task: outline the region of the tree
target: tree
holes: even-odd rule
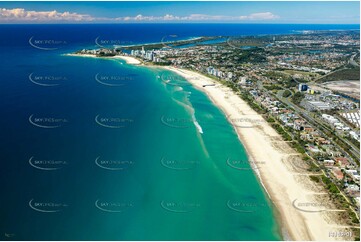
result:
[[[291,91],[287,90],[285,90],[282,95],[285,99],[286,98],[290,96],[292,94]]]

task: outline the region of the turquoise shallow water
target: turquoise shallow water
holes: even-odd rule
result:
[[[22,138],[12,135],[8,142],[22,152],[8,156],[7,178],[14,181],[14,176],[22,179],[5,187],[9,195],[3,202],[3,232],[15,234],[14,239],[58,240],[275,240],[280,238],[272,207],[249,165],[245,151],[233,129],[219,109],[214,107],[206,95],[190,86],[182,78],[162,69],[133,66],[117,60],[62,56],[59,52],[52,60],[54,66],[31,71],[35,81],[60,85],[48,87],[36,85],[22,76],[17,86],[8,85],[9,90],[18,95],[7,97],[12,104],[14,115],[21,117],[15,120],[9,116],[8,122],[9,132],[21,132]],[[42,121],[40,117],[54,117],[66,121],[57,123],[61,127],[48,129],[35,126],[28,121],[43,126],[51,126],[55,123]],[[38,78],[47,74],[66,77],[56,81]],[[36,59],[46,61],[48,56],[38,55]],[[21,224],[18,217],[13,216],[14,211],[21,216]],[[173,79],[173,83],[164,83],[167,78]],[[65,70],[57,73],[59,65]]]
[[[247,156],[234,131],[224,116],[203,93],[185,84],[181,77],[174,77],[175,82],[165,84],[163,80],[175,75],[160,69],[149,69],[142,67],[126,67],[126,71],[142,71],[146,77],[141,83],[131,83],[137,87],[137,94],[132,93],[131,97],[123,97],[124,103],[131,103],[129,99],[137,99],[137,104],[128,107],[135,116],[130,132],[132,137],[126,135],[118,138],[124,141],[128,155],[135,162],[126,170],[119,171],[124,178],[121,185],[105,189],[103,197],[104,201],[128,201],[118,206],[127,206],[122,215],[128,215],[126,228],[117,231],[119,218],[112,214],[101,222],[108,226],[109,235],[117,239],[138,240],[148,239],[153,240],[270,240],[279,239],[278,228],[269,202],[247,161]],[[121,147],[116,153],[127,159]],[[107,182],[115,182],[111,179]],[[125,191],[121,195],[120,190]]]

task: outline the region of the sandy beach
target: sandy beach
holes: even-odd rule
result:
[[[126,61],[127,64],[137,65],[141,64],[141,61],[133,57],[129,56],[119,56],[105,57],[99,57],[94,55],[88,54],[64,54],[67,56],[85,57],[99,58],[114,59],[121,59],[125,61]]]
[[[117,59],[121,59],[126,61],[126,63],[134,65],[137,65],[142,64],[140,63],[142,62],[137,59],[133,57],[129,56],[115,56],[110,58]]]
[[[250,159],[258,168],[255,170],[261,182],[278,211],[280,218],[284,239],[297,240],[339,240],[342,238],[332,238],[329,233],[343,227],[334,222],[332,214],[336,211],[328,208],[322,211],[316,206],[311,206],[314,212],[306,211],[302,211],[296,208],[297,206],[302,209],[310,209],[310,207],[301,207],[307,204],[314,204],[321,198],[324,202],[328,195],[319,187],[315,187],[314,183],[310,181],[307,175],[307,170],[294,170],[294,164],[302,164],[302,160],[298,156],[298,155],[263,118],[263,117],[250,108],[248,104],[235,94],[229,88],[222,85],[207,77],[192,71],[170,67],[163,67],[184,77],[193,85],[200,90],[206,93],[213,103],[223,110],[233,125],[242,143],[246,149]],[[206,86],[208,83],[213,85]]]

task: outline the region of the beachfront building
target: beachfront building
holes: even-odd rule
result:
[[[347,170],[345,171],[347,175],[348,175],[355,181],[359,181],[360,179],[360,175],[358,174],[357,170]]]
[[[360,190],[359,186],[355,184],[350,184],[352,185],[348,185],[346,189],[346,191],[350,196],[355,197],[359,197],[360,195]]]
[[[333,167],[335,163],[334,160],[324,160],[323,163],[325,167],[329,168]]]
[[[340,168],[336,167],[335,166],[332,170],[332,174],[334,175],[337,180],[343,180],[344,176],[344,175]]]

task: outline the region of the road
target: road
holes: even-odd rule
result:
[[[294,109],[297,113],[302,114],[303,117],[317,130],[321,132],[324,136],[325,137],[329,137],[319,128],[321,127],[329,131],[331,130],[327,127],[320,121],[311,116],[310,112],[307,111],[292,103],[288,98],[284,98],[282,95],[284,91],[285,90],[281,90],[276,94],[277,98],[290,107]],[[355,145],[350,142],[350,141],[345,139],[342,137],[338,136],[339,139],[350,146],[353,149],[349,150],[353,155],[359,159],[360,159],[360,153],[359,149],[357,149]],[[344,151],[337,143],[333,142],[332,143],[341,150]]]
[[[307,110],[302,109],[296,105],[290,102],[289,97],[285,98],[282,96],[284,91],[287,90],[292,91],[288,89],[284,89],[286,90],[281,90],[277,92],[276,97],[285,104],[289,107],[294,109],[298,114],[302,114],[303,117],[317,130],[325,137],[329,137],[320,129],[320,125],[322,127],[327,130],[329,129],[323,126],[325,125],[321,125],[319,123],[318,121],[313,118]],[[359,220],[360,219],[359,214],[351,204],[353,204],[340,187],[336,185],[336,186],[340,193],[346,200],[349,204],[349,206],[348,206],[356,216]],[[343,141],[348,144],[352,147],[351,153],[360,159],[360,151],[355,148],[353,144],[346,140],[340,137],[337,138],[339,138]],[[265,92],[272,95],[272,92],[268,91],[267,89],[263,88],[263,85],[261,81],[257,81],[257,85],[259,90],[263,90]],[[319,167],[319,165],[306,151],[306,155],[309,156],[313,164],[317,167]],[[336,143],[331,140],[332,143],[342,151],[346,152]],[[324,169],[321,169],[322,174],[326,176],[327,177],[329,177],[326,173]],[[338,183],[333,180],[333,183],[336,184]],[[349,160],[353,163],[354,163],[352,159]]]

